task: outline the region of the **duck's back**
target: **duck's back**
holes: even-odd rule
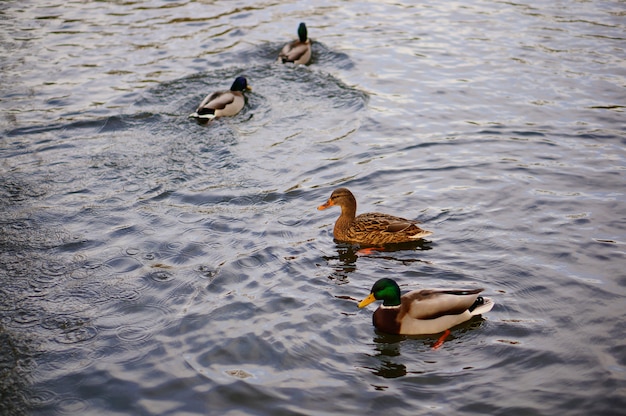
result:
[[[344,232],[346,238],[354,242],[378,245],[379,244],[399,243],[412,241],[430,234],[430,232],[423,230],[416,225],[419,221],[410,220],[392,215],[374,212],[375,213],[365,213],[357,216],[349,227]]]
[[[290,62],[301,64],[306,64],[310,59],[311,55],[310,42],[302,42],[297,40],[284,46],[279,56],[283,63]]]

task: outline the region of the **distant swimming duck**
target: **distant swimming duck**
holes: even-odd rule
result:
[[[346,188],[335,189],[326,203],[319,206],[318,211],[337,205],[341,207],[341,214],[334,226],[333,233],[336,240],[343,242],[376,246],[399,243],[414,242],[433,233],[422,229],[417,226],[417,221],[380,213],[366,213],[356,216],[357,202],[352,193]]]
[[[307,29],[305,23],[300,23],[298,29],[298,35],[299,39],[285,45],[280,52],[278,60],[283,63],[292,62],[298,64],[307,64],[311,57],[311,43],[308,37]]]
[[[247,79],[244,77],[237,77],[228,91],[219,91],[208,95],[197,108],[196,112],[192,113],[189,117],[198,119],[203,121],[207,121],[217,117],[232,116],[236,115],[243,109],[245,102],[243,91],[252,89],[247,84]]]
[[[454,290],[435,289],[423,290],[415,290],[402,295],[399,286],[393,279],[384,278],[377,281],[372,287],[370,295],[359,303],[357,307],[362,308],[377,300],[383,300],[383,305],[379,306],[373,315],[373,324],[378,330],[391,334],[413,335],[434,334],[446,331],[445,337],[449,333],[449,329],[470,319],[474,316],[489,312],[495,304],[491,299],[479,296],[483,289]]]

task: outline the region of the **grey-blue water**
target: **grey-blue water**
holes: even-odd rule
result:
[[[334,415],[383,413],[405,415],[619,415],[626,409],[626,149],[626,4],[622,1],[327,1],[97,1],[22,0],[0,2],[0,413],[10,415]],[[438,336],[402,337],[375,332],[370,319],[375,307],[359,310],[356,305],[380,276],[396,278],[403,290],[431,287],[481,287],[497,304],[490,313],[455,328],[441,348],[431,349]],[[365,255],[331,237],[338,209],[316,210],[339,185],[353,190],[361,211],[380,211],[420,220],[434,234],[418,247]],[[208,92],[227,88],[238,75],[245,75],[253,89],[241,114],[203,126],[186,117]],[[305,21],[315,45],[312,64],[300,68],[274,62],[283,43],[294,39],[300,21]]]

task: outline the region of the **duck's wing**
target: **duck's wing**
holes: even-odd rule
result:
[[[434,319],[448,315],[459,315],[469,310],[475,303],[479,295],[484,289],[459,290],[439,290],[435,289],[414,291],[408,293],[402,296],[401,301],[401,314],[405,314],[414,319],[422,319],[420,320]]]
[[[215,110],[223,109],[230,104],[235,100],[235,96],[232,91],[223,91],[219,92],[216,92],[206,97],[198,107],[198,111],[204,108]]]
[[[279,55],[279,59],[281,59],[283,63],[290,62],[296,62],[301,58],[308,52],[309,48],[309,44],[298,41],[295,41],[284,46]]]
[[[396,233],[404,231],[408,229],[415,224],[419,222],[403,218],[394,216],[388,214],[374,213],[367,213],[357,216],[354,223],[357,228],[365,232],[369,232],[374,231]]]

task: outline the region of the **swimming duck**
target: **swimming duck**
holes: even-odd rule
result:
[[[366,213],[356,216],[357,201],[351,191],[346,188],[335,189],[326,203],[319,206],[318,211],[337,205],[341,207],[341,213],[334,226],[333,232],[335,240],[343,242],[377,246],[401,243],[412,242],[433,234],[416,226],[417,221],[380,213]]]
[[[296,64],[307,64],[311,57],[311,43],[308,37],[307,29],[305,23],[300,23],[298,29],[298,35],[299,39],[285,45],[280,52],[278,60],[283,63],[292,62]]]
[[[233,116],[240,112],[244,107],[245,101],[243,94],[243,90],[252,90],[247,84],[247,79],[244,77],[237,77],[228,91],[219,91],[208,95],[200,104],[195,112],[189,115],[190,118],[196,118],[200,120],[207,121],[217,117]]]
[[[372,288],[370,295],[359,303],[357,307],[362,308],[377,300],[382,300],[383,304],[373,313],[373,325],[381,331],[392,334],[413,335],[435,334],[446,331],[446,337],[449,329],[468,320],[474,316],[489,312],[495,304],[491,299],[478,295],[484,289],[452,290],[437,289],[421,290],[415,290],[402,295],[399,286],[393,279],[385,278],[376,281]]]

